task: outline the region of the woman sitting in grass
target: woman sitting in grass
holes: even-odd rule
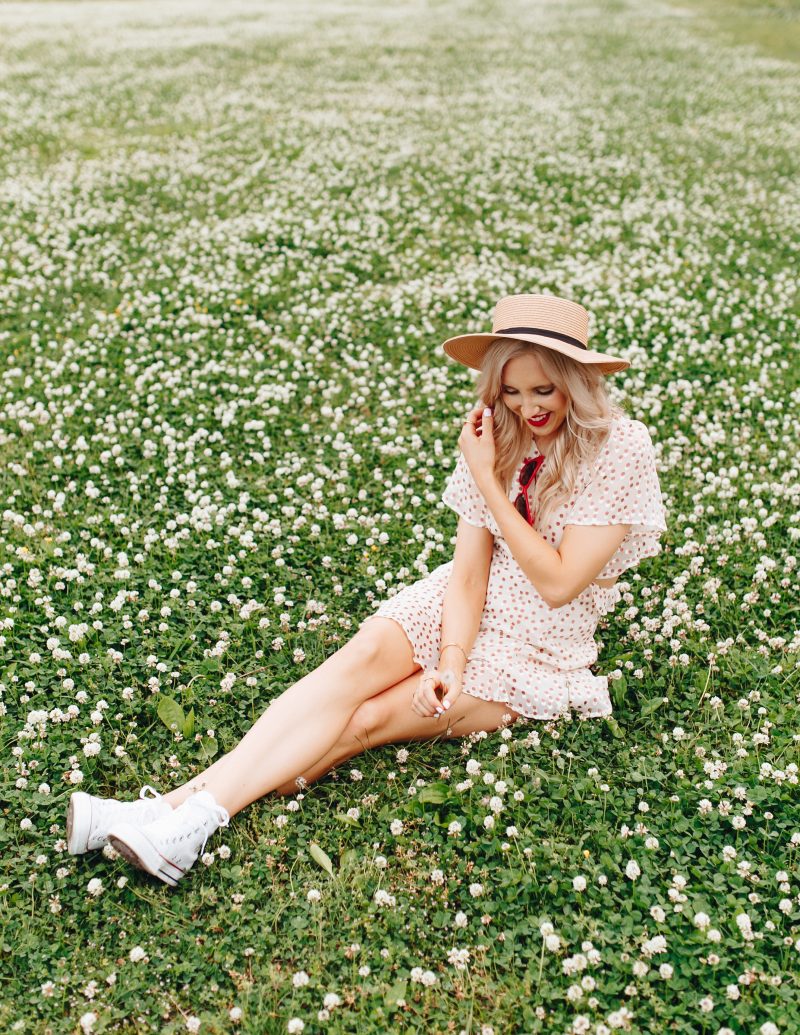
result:
[[[462,334],[443,343],[448,356],[480,373],[475,390],[481,402],[469,415],[458,440],[461,452],[442,499],[460,515],[453,559],[379,605],[349,642],[275,699],[235,748],[189,782],[163,796],[145,785],[138,801],[124,802],[73,792],[67,817],[68,849],[73,855],[110,844],[127,860],[173,887],[195,862],[213,832],[250,803],[272,791],[289,795],[365,749],[384,744],[491,731],[518,719],[552,719],[574,710],[581,717],[608,716],[611,710],[606,677],[593,675],[588,667],[597,660],[596,623],[619,600],[618,575],[660,550],[659,536],[666,528],[653,448],[647,428],[611,403],[603,376],[629,367],[628,361],[588,349],[588,314],[581,305],[552,296],[522,294],[503,297],[495,308],[492,334]]]

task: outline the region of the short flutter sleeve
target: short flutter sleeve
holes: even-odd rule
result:
[[[616,422],[608,439],[594,463],[587,483],[580,492],[565,520],[564,525],[604,525],[629,524],[631,528],[616,553],[597,577],[612,578],[633,567],[643,558],[657,555],[661,551],[660,536],[667,529],[656,464],[655,451],[647,427],[640,421],[625,418]]]
[[[488,507],[474,480],[463,453],[459,453],[457,463],[448,480],[442,496],[442,501],[462,517],[470,524],[480,527],[488,527],[487,518]]]

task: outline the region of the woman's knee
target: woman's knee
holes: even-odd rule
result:
[[[380,694],[378,697],[368,698],[360,704],[351,717],[340,738],[340,742],[349,747],[356,747],[363,751],[380,743],[380,734],[386,723],[387,717],[385,704],[379,700]]]

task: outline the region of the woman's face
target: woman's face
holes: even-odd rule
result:
[[[530,430],[540,452],[550,442],[566,418],[568,399],[546,376],[538,358],[532,355],[522,355],[509,360],[504,367],[501,384],[501,396],[505,405],[523,421]]]

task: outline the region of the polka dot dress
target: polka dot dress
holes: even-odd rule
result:
[[[593,638],[600,615],[611,611],[621,596],[618,586],[600,587],[593,582],[569,603],[559,608],[550,608],[517,564],[477,486],[461,453],[441,499],[470,524],[488,528],[495,539],[482,620],[464,673],[463,692],[478,698],[506,703],[517,713],[532,719],[551,719],[571,711],[584,718],[610,715],[611,711],[607,677],[592,674],[589,667],[597,660],[599,643]],[[573,495],[538,530],[549,544],[557,548],[567,525],[632,525],[618,550],[596,578],[610,579],[635,566],[643,558],[660,553],[659,538],[666,526],[653,445],[644,423],[625,417],[617,417],[595,463],[581,470]],[[453,564],[450,560],[380,604],[374,616],[391,617],[404,629],[413,649],[415,662],[423,668],[435,667],[439,659],[443,599]],[[516,472],[508,497],[513,501],[520,489]],[[527,458],[541,456],[533,439]]]

